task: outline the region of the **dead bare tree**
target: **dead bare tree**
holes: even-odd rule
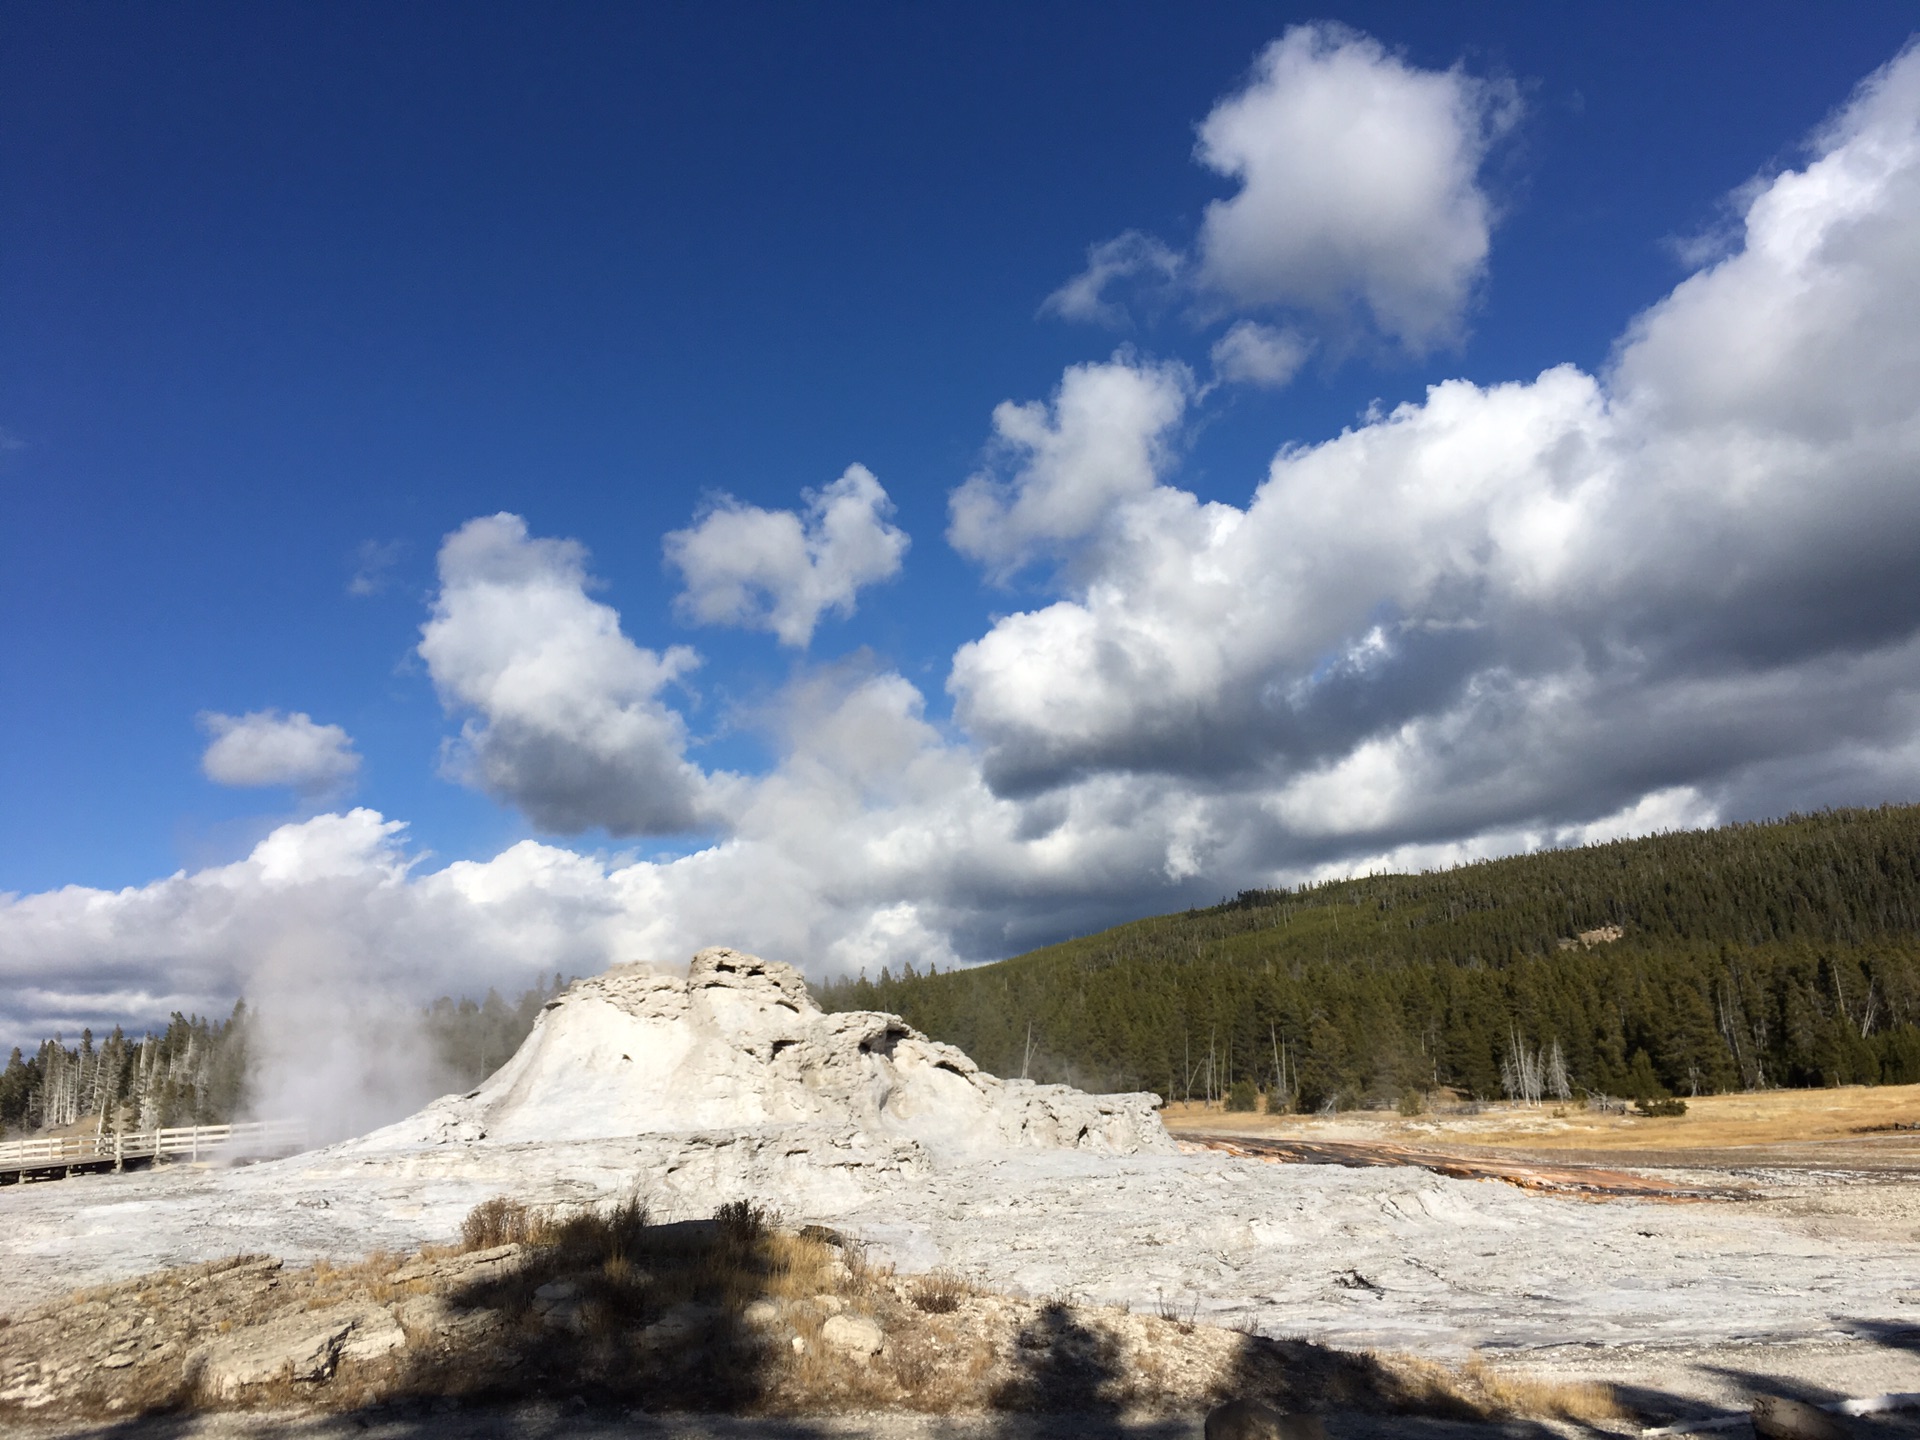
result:
[[[1538,1104],[1548,1092],[1562,1100],[1570,1098],[1571,1088],[1562,1049],[1557,1037],[1545,1048],[1529,1045],[1519,1034],[1516,1028],[1510,1028],[1509,1044],[1502,1058],[1500,1069],[1502,1086],[1509,1097],[1530,1105]]]
[[[1556,1036],[1552,1041],[1546,1060],[1544,1074],[1544,1086],[1547,1092],[1557,1099],[1563,1101],[1571,1099],[1572,1089],[1561,1044]]]

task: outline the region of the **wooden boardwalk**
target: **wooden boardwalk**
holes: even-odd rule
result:
[[[282,1120],[207,1126],[173,1127],[144,1131],[0,1142],[0,1185],[147,1166],[173,1159],[198,1160],[236,1157],[261,1158],[294,1153],[308,1147],[305,1122]]]

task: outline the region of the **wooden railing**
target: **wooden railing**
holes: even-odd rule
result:
[[[153,1130],[0,1142],[0,1182],[30,1172],[46,1172],[69,1168],[91,1169],[172,1158],[200,1159],[237,1153],[291,1153],[307,1147],[307,1133],[304,1121],[283,1120],[207,1126],[170,1127]]]

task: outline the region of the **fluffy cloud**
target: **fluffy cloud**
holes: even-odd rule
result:
[[[659,653],[633,644],[621,631],[617,612],[588,596],[584,548],[572,541],[530,538],[521,517],[503,514],[471,521],[446,538],[439,556],[440,587],[418,649],[446,706],[468,715],[448,764],[453,775],[520,809],[545,831],[571,834],[599,826],[615,836],[676,833],[695,829],[705,817],[706,777],[685,759],[686,724],[660,697],[661,691],[697,666],[697,656],[684,646]]]
[[[1295,27],[1261,55],[1248,88],[1217,105],[1201,125],[1197,156],[1210,168],[1242,183],[1237,195],[1208,205],[1199,244],[1199,280],[1242,306],[1276,305],[1306,311],[1342,327],[1356,318],[1417,354],[1456,337],[1468,299],[1487,256],[1493,210],[1477,179],[1489,143],[1518,113],[1515,92],[1453,70],[1438,73],[1409,66],[1369,38],[1331,25]]]
[[[1370,336],[1418,355],[1457,340],[1489,251],[1495,209],[1479,178],[1489,147],[1520,115],[1516,87],[1472,77],[1459,67],[1435,72],[1410,65],[1372,39],[1335,24],[1295,26],[1258,56],[1248,85],[1216,105],[1199,127],[1196,159],[1240,186],[1235,194],[1208,204],[1192,257],[1134,230],[1089,248],[1087,267],[1046,299],[1042,313],[1118,327],[1129,317],[1110,289],[1143,276],[1199,300],[1201,312],[1280,310],[1298,322],[1285,328],[1239,323],[1216,344],[1214,360],[1220,379],[1277,387],[1288,383],[1308,352],[1298,325],[1310,325],[1345,352]]]
[[[894,507],[878,481],[866,467],[856,464],[821,492],[805,492],[805,518],[790,511],[771,511],[724,499],[689,529],[672,532],[664,539],[667,558],[686,579],[677,605],[696,622],[768,629],[788,646],[805,647],[823,613],[852,614],[859,588],[897,576],[910,540],[888,520]]]
[[[360,759],[347,732],[341,726],[316,724],[307,713],[284,714],[270,709],[235,716],[210,711],[199,716],[200,725],[213,737],[202,757],[202,771],[217,784],[239,787],[288,786],[306,793],[325,792],[350,780],[359,771]]]
[[[1775,810],[1782,794],[1862,799],[1914,793],[1920,674],[1920,150],[1920,54],[1911,50],[1870,81],[1822,133],[1812,162],[1755,190],[1739,251],[1689,279],[1631,326],[1604,378],[1558,367],[1529,383],[1482,387],[1461,380],[1320,446],[1282,451],[1248,507],[1208,504],[1165,483],[1112,499],[1099,548],[1052,606],[1007,617],[957,654],[949,685],[996,788],[1022,794],[1122,770],[1259,793],[1282,855],[1417,843],[1613,809],[1677,785]]]
[[[1005,579],[1039,558],[1058,555],[1099,528],[1117,501],[1151,492],[1168,458],[1167,434],[1182,416],[1192,384],[1185,367],[1137,365],[1118,359],[1112,362],[1068,368],[1051,405],[1004,402],[993,411],[994,452],[1013,472],[1004,478],[988,470],[973,476],[951,495],[949,541],[964,554],[983,563],[997,579]]]
[[[306,1034],[285,1036],[323,1068],[336,1065],[341,1033],[369,1024],[386,1035],[406,1008],[435,993],[518,987],[551,972],[590,973],[622,960],[678,965],[699,945],[727,942],[809,964],[815,974],[980,957],[1098,922],[1121,899],[1157,882],[1174,901],[1197,897],[1192,875],[1168,870],[1167,836],[1181,833],[1191,804],[1177,787],[1102,783],[1034,806],[992,795],[969,751],[925,720],[920,692],[898,675],[839,668],[802,681],[781,708],[783,761],[771,775],[730,789],[726,839],[677,859],[612,862],[529,840],[494,857],[426,871],[405,852],[403,825],[364,808],[279,827],[241,861],[114,892],[75,887],[26,897],[0,896],[0,1036],[22,1044],[54,1031],[161,1020],[172,1010],[224,1013],[236,993]],[[432,1076],[393,1077],[399,1094],[367,1093],[351,1103],[356,1122],[421,1098]],[[340,1115],[288,1075],[274,1077],[278,1095],[301,1094],[311,1114]]]

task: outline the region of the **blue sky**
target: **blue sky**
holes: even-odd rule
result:
[[[1753,210],[1788,177],[1910,141],[1901,76],[1855,95],[1910,40],[1911,6],[708,6],[12,6],[0,13],[0,615],[0,885],[10,1030],[165,1014],[327,962],[405,990],[464,988],[729,941],[830,973],[867,964],[971,960],[1254,884],[1837,803],[1917,799],[1913,476],[1899,401],[1919,399],[1898,330],[1913,242],[1844,261],[1861,332],[1790,341],[1740,413],[1810,416],[1784,439],[1699,397],[1764,343],[1739,328],[1814,282],[1758,276]],[[878,491],[845,492],[862,561],[808,531],[804,501],[859,464]],[[1894,164],[1865,213],[1827,186],[1821,223],[1863,235],[1909,202]],[[1429,386],[1528,387],[1419,450],[1447,419]],[[1075,308],[1091,248],[1127,235],[1134,268]],[[1313,154],[1372,123],[1387,128],[1359,183]],[[351,875],[399,907],[376,922],[316,898]],[[132,893],[110,923],[55,903],[64,885]],[[716,512],[742,526],[708,531],[697,576],[662,546]],[[596,633],[577,672],[521,665]],[[1473,450],[1471,481],[1432,468],[1449,442]],[[801,607],[786,639],[765,628],[779,593]],[[1598,732],[1582,684],[1627,708]],[[1280,451],[1306,457],[1253,513]],[[1471,521],[1429,497],[1479,484]],[[1094,438],[1067,433],[1078,373]],[[1747,299],[1688,299],[1696,273]],[[1238,559],[1206,549],[1241,515]],[[1536,386],[1557,365],[1599,388]],[[461,528],[505,511],[525,534]]]

